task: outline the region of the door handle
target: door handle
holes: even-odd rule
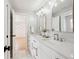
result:
[[[11,35],[11,37],[16,37],[16,35]]]
[[[4,51],[5,53],[8,49],[9,52],[11,47],[9,46],[4,46]]]
[[[11,37],[16,37],[16,35],[11,35]],[[6,38],[8,38],[8,35],[6,35]]]

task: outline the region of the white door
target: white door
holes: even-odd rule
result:
[[[11,57],[10,52],[11,54],[10,47],[10,7],[8,3],[8,0],[5,0],[4,9],[5,14],[4,15],[4,29],[5,27],[4,34],[4,58],[6,59],[10,59]]]

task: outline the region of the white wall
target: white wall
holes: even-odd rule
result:
[[[34,32],[34,33],[38,32],[37,25],[38,27],[37,22],[37,18],[35,14],[33,13],[25,13],[27,14],[23,13],[16,13],[15,16],[16,14],[15,19],[16,21],[14,22],[18,24],[15,25],[17,25],[17,29],[16,33],[19,33],[21,35],[23,35],[28,32]],[[21,33],[18,32],[20,31]],[[21,29],[22,30],[20,30],[20,29]]]
[[[23,36],[24,37],[26,33],[27,29],[26,27],[26,23],[25,20],[26,20],[25,16],[21,15],[15,13],[14,16],[14,20],[13,18],[14,22],[14,32],[18,37],[22,36],[21,37]]]
[[[28,19],[27,23],[28,21],[28,28],[29,32],[37,33],[38,32],[37,25],[38,27],[37,23],[37,19],[36,15],[32,13],[33,14],[27,14],[26,17],[27,21]]]

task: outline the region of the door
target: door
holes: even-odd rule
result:
[[[4,10],[5,8],[4,13],[5,11],[4,20],[4,29],[5,27],[4,34],[4,57],[5,59],[9,59],[12,58],[12,52],[10,43],[11,37],[11,33],[12,35],[11,31],[12,32],[10,27],[12,26],[10,22],[12,22],[10,20],[11,18],[10,13],[11,15],[10,11],[10,7],[7,1],[8,0],[6,0],[4,6]]]
[[[26,58],[26,56],[28,52],[27,50],[29,49],[27,48],[27,35],[26,34],[27,33],[26,27],[28,26],[26,25],[26,21],[25,21],[26,19],[25,19],[25,16],[21,15],[18,14],[18,15],[13,11],[9,7],[9,11],[7,11],[8,14],[6,14],[7,17],[5,18],[5,45],[4,45],[4,53],[5,54],[4,57],[5,57],[5,59],[22,59],[22,56],[23,58]],[[7,7],[7,10],[8,10],[8,7]],[[8,5],[7,5],[8,6]]]
[[[21,59],[25,58],[26,59],[27,53],[28,53],[27,42],[27,27],[26,23],[27,25],[26,20],[26,16],[19,13],[13,12],[13,35],[16,37],[13,37],[13,58],[16,59]]]

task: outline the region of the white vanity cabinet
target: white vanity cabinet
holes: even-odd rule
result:
[[[47,44],[45,44],[41,41],[38,40],[42,38],[39,38],[31,37],[29,41],[29,47],[31,54],[33,58],[34,59],[69,59],[64,57],[65,56],[62,56],[54,50],[53,50],[47,46],[45,45]],[[53,48],[53,45],[52,46]]]
[[[39,40],[33,37],[30,37],[29,40],[29,49],[31,54],[33,58],[34,59],[51,59],[50,53],[50,49],[49,49],[42,44],[41,45],[41,41],[40,43]]]
[[[29,49],[33,59],[38,59],[38,49],[39,41],[37,41],[37,39],[33,37],[30,37],[29,40]]]
[[[39,51],[38,55],[39,53],[41,58],[39,59],[44,59],[44,54],[46,58],[47,59],[66,59],[66,58],[60,55],[56,52],[50,48],[44,45],[45,44],[40,44],[40,53]],[[44,53],[43,57],[41,57],[41,53]]]
[[[51,53],[50,49],[45,46],[44,44],[40,43],[39,46],[38,54],[40,59],[51,59],[51,57],[50,53]]]

